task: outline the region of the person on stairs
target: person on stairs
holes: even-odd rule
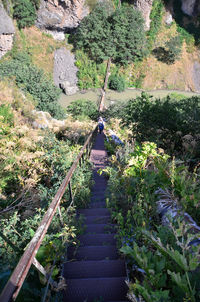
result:
[[[101,134],[102,130],[103,132],[104,126],[104,122],[102,117],[99,117],[98,122],[99,133]]]

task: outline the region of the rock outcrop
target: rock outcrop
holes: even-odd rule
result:
[[[11,50],[12,49],[14,33],[15,33],[15,28],[11,18],[9,17],[2,4],[0,2],[0,58],[7,53],[7,51]]]
[[[182,11],[186,14],[190,16],[197,16],[200,12],[200,4],[199,0],[181,0],[182,2]]]
[[[55,51],[54,56],[54,81],[55,85],[63,89],[63,90],[67,95],[71,95],[77,92],[78,90],[77,84],[78,80],[76,74],[78,70],[78,69],[75,65],[75,60],[74,56],[70,51],[63,47]]]
[[[144,18],[145,22],[145,29],[148,30],[149,30],[150,26],[150,21],[151,23],[150,17],[150,13],[152,8],[153,0],[135,0],[134,5],[138,10],[140,10]]]
[[[89,9],[85,5],[85,0],[41,0],[40,8],[39,8],[37,16],[36,26],[43,30],[50,32],[56,39],[64,39],[64,32],[68,32],[72,29],[77,27],[82,19],[89,13]]]

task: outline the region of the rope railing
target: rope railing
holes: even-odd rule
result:
[[[17,297],[27,275],[32,264],[45,276],[46,272],[42,265],[39,263],[35,257],[40,246],[48,229],[51,222],[55,214],[57,209],[58,209],[60,216],[61,214],[59,207],[63,196],[68,185],[71,202],[73,202],[73,198],[72,193],[70,181],[74,172],[81,161],[84,160],[84,155],[85,153],[89,156],[92,145],[92,140],[97,130],[97,125],[94,129],[90,134],[85,143],[67,174],[57,192],[44,216],[40,225],[36,231],[34,236],[30,242],[24,253],[20,259],[18,264],[14,270],[11,276],[3,290],[0,296],[0,302],[6,302],[15,301]]]

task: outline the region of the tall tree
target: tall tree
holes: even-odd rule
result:
[[[75,39],[75,48],[84,48],[91,58],[98,62],[105,60],[111,59],[116,62],[124,65],[131,61],[134,61],[140,59],[145,55],[146,47],[146,38],[144,30],[144,22],[140,12],[129,6],[126,6],[118,8],[114,11],[108,4],[104,5],[100,4],[91,13],[91,14],[84,18],[76,32]]]

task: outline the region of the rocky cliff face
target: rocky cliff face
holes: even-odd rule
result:
[[[200,12],[200,1],[198,0],[181,0],[182,2],[182,11],[186,14],[190,16],[195,16],[199,14]]]
[[[148,30],[149,30],[150,26],[150,21],[151,23],[150,17],[150,13],[152,8],[153,0],[135,0],[134,5],[138,10],[140,10],[144,18],[145,22],[145,29]]]
[[[2,4],[0,4],[0,58],[7,53],[7,51],[11,50],[12,48],[13,43],[13,39],[15,31],[14,25],[11,18],[9,17],[4,8]]]
[[[64,39],[64,33],[69,31],[69,30],[77,27],[80,22],[89,12],[88,8],[85,5],[85,0],[41,0],[41,4],[38,13],[36,24],[40,29],[47,30],[51,31],[55,38],[60,39]]]

